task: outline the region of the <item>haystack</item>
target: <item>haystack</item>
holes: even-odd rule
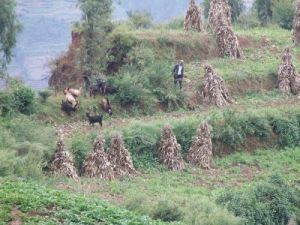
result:
[[[234,102],[230,95],[226,86],[223,79],[218,75],[211,65],[205,65],[204,67],[205,71],[205,74],[203,86],[201,91],[201,95],[203,103],[207,105],[215,105],[219,107],[223,107],[228,105]]]
[[[79,179],[75,169],[73,160],[69,153],[65,150],[65,146],[62,138],[61,137],[57,143],[57,148],[54,155],[54,158],[50,166],[50,170],[56,175],[61,175],[66,176],[73,179],[77,180]]]
[[[193,30],[200,31],[198,32],[202,31],[202,12],[200,7],[196,4],[195,0],[191,0],[189,6],[189,8],[186,15],[184,25],[184,29],[187,31],[191,29]]]
[[[294,18],[293,27],[293,39],[294,43],[299,44],[300,44],[300,0],[296,0],[295,14]]]
[[[112,138],[111,145],[108,151],[108,159],[112,165],[114,172],[117,176],[132,175],[136,175],[137,171],[135,170],[131,156],[128,150],[125,148],[123,139],[121,135],[117,134]]]
[[[177,140],[170,126],[166,126],[163,130],[162,135],[159,151],[159,160],[160,162],[171,170],[176,171],[182,171],[185,167],[185,165],[183,159],[181,155],[181,148],[180,144],[177,143]]]
[[[212,0],[210,1],[209,18],[209,23],[213,31],[214,30],[215,30],[218,24],[218,19],[220,16],[223,17],[227,26],[232,26],[231,17],[231,8],[229,4],[228,0]]]
[[[102,137],[98,136],[94,142],[94,149],[93,153],[90,154],[85,161],[82,168],[82,173],[84,176],[91,177],[95,177],[107,180],[111,180],[114,178],[114,174],[113,169],[110,163],[104,150],[104,141]]]
[[[193,138],[193,142],[191,147],[188,153],[187,159],[189,163],[193,164],[193,165],[202,167],[204,169],[210,169],[212,165],[213,159],[212,144],[210,132],[208,123],[204,122],[206,123],[201,124],[197,131],[197,135]]]
[[[232,29],[232,27],[227,25],[225,19],[220,15],[217,22],[217,26],[215,29],[215,34],[218,48],[220,57],[224,57],[227,56],[235,58],[243,58],[243,53],[240,47],[239,42],[237,38]]]
[[[278,87],[281,92],[286,93],[292,93],[296,95],[300,94],[300,82],[299,80],[300,78],[297,73],[292,59],[291,49],[288,47],[286,47],[283,52],[282,58],[282,62],[279,66],[278,75]]]

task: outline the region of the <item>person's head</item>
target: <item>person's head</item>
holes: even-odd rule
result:
[[[179,63],[181,65],[183,65],[184,64],[184,60],[180,60]]]

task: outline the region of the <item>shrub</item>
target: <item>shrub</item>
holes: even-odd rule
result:
[[[80,135],[76,135],[72,137],[71,144],[71,151],[74,158],[74,163],[76,168],[79,170],[83,167],[82,166],[88,154],[88,153],[92,151],[92,141],[90,141]]]
[[[45,103],[46,103],[48,98],[52,95],[51,91],[47,90],[43,90],[45,91],[40,91],[39,94],[40,97],[42,102]]]
[[[180,30],[183,29],[184,25],[184,18],[182,17],[176,17],[167,24],[167,28],[172,29]]]
[[[117,98],[118,98],[121,105],[125,107],[125,106],[140,105],[147,104],[151,103],[151,97],[149,97],[150,93],[145,87],[144,87],[142,79],[141,81],[138,76],[132,75],[128,73],[120,77],[117,78],[119,79],[115,79],[114,83],[118,89]]]
[[[18,88],[14,89],[13,88],[12,94],[14,99],[14,103],[16,108],[20,113],[28,115],[34,113],[35,109],[35,92],[30,88],[23,86],[19,86]]]
[[[256,16],[253,12],[249,12],[251,13],[245,13],[240,15],[237,20],[238,25],[243,29],[252,29],[260,26],[260,22],[258,20]]]
[[[219,197],[217,201],[218,203],[227,207],[229,211],[233,212],[237,216],[245,218],[247,220],[246,224],[253,225],[257,224],[266,225],[274,224],[279,225],[279,224],[283,225],[287,224],[289,220],[300,207],[300,191],[290,187],[285,183],[281,177],[275,175],[271,177],[270,176],[269,180],[263,183],[259,184],[250,190],[238,191],[229,190]]]
[[[3,116],[11,116],[15,111],[15,105],[13,97],[10,92],[6,91],[1,91],[0,94],[0,115]]]
[[[280,26],[285,29],[292,29],[293,25],[294,11],[294,1],[292,0],[275,0],[273,3],[272,9],[273,13],[273,18],[276,23]]]
[[[281,148],[282,147],[290,147],[297,146],[299,143],[300,139],[298,121],[294,118],[288,119],[284,118],[280,118],[274,117],[275,118],[271,118],[271,125],[273,129],[274,133],[278,135],[278,142]]]
[[[163,221],[168,222],[178,221],[182,220],[183,216],[183,214],[181,210],[180,211],[180,206],[176,205],[176,204],[165,201],[159,201],[157,205],[153,212],[153,219],[159,219]]]
[[[148,12],[140,12],[136,11],[136,12],[129,11],[128,13],[127,11],[128,18],[129,16],[129,21],[134,28],[139,29],[149,29],[152,25],[153,24],[152,19],[153,21],[151,14]]]

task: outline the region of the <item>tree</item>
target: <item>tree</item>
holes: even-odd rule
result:
[[[254,6],[257,14],[257,16],[261,24],[262,25],[266,25],[272,18],[272,0],[255,0]]]
[[[280,26],[285,29],[287,29],[291,30],[293,26],[293,20],[295,11],[294,8],[294,1],[292,0],[273,0],[273,7],[272,5],[273,17],[274,21]]]
[[[95,75],[100,68],[96,67],[101,65],[101,56],[104,57],[105,52],[101,51],[99,46],[103,45],[106,36],[112,29],[111,21],[112,7],[112,0],[78,0],[80,8],[83,14],[82,19],[80,26],[82,30],[84,37],[84,60],[82,63],[83,67],[83,71],[87,76]]]
[[[15,0],[2,0],[0,6],[0,72],[4,70],[6,66],[11,60],[12,52],[12,48],[15,46],[16,42],[16,36],[17,34],[20,30],[20,25],[17,19],[15,8],[16,5]]]
[[[243,11],[245,9],[244,5],[244,1],[242,0],[229,0],[229,4],[231,8],[231,18],[232,22],[235,22],[239,16]],[[210,6],[210,0],[204,0],[203,4],[204,8],[204,14],[205,18],[208,18],[208,14]]]

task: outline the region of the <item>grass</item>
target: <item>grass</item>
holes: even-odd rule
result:
[[[154,218],[160,204],[165,204],[167,208],[172,206],[179,209],[181,216],[180,220],[185,224],[238,224],[242,221],[235,217],[214,202],[217,197],[227,189],[234,189],[243,190],[258,183],[267,180],[272,174],[280,174],[289,185],[294,186],[299,185],[299,178],[300,148],[279,151],[269,150],[258,150],[252,154],[244,153],[237,153],[227,157],[215,159],[215,168],[211,171],[205,171],[194,167],[190,167],[182,173],[171,172],[161,168],[151,169],[140,176],[135,178],[126,178],[109,182],[87,179],[82,179],[80,184],[75,184],[67,181],[65,186],[74,193],[81,194],[107,200],[115,204],[121,205],[142,214],[146,214]],[[47,180],[49,186],[57,187],[61,180]],[[212,220],[215,215],[218,219]]]
[[[84,196],[76,195],[61,191],[57,191],[46,188],[36,183],[20,180],[0,179],[0,208],[2,208],[0,216],[0,224],[3,225],[10,221],[15,220],[10,213],[13,209],[17,209],[23,224],[32,225],[42,224],[53,225],[62,223],[68,225],[75,224],[94,225],[98,224],[133,225],[138,225],[142,224],[154,225],[164,224],[158,221],[154,221],[145,216],[141,216],[125,210],[111,206],[111,205],[99,200],[95,200]]]

